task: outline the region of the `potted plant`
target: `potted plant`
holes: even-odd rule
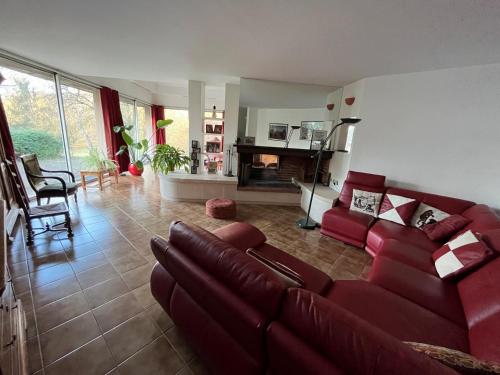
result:
[[[167,144],[161,144],[157,146],[154,155],[152,159],[151,166],[155,173],[161,172],[165,175],[178,169],[182,167],[188,172],[189,170],[189,163],[191,159],[185,155],[183,151],[172,146]]]
[[[150,146],[151,141],[158,130],[166,127],[174,122],[170,119],[158,120],[156,126],[155,130],[149,139],[143,139],[137,142],[135,142],[133,137],[128,133],[133,127],[133,125],[121,125],[112,127],[115,133],[121,133],[122,137],[126,144],[127,145],[122,145],[116,155],[120,156],[126,151],[128,151],[130,162],[128,170],[132,175],[141,176],[144,168],[144,163],[146,160],[151,162],[150,154],[154,151],[154,147]]]
[[[96,148],[91,148],[88,155],[83,158],[83,165],[87,170],[91,171],[95,171],[106,170],[113,171],[117,168],[114,160],[109,159],[105,157],[104,153]]]

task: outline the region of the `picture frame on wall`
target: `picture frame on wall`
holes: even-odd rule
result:
[[[214,133],[217,134],[222,134],[222,125],[215,125],[214,128]]]
[[[192,155],[190,156],[193,161],[198,159],[198,153],[193,150],[194,151],[190,154]]]
[[[191,165],[191,174],[197,174],[197,171],[198,167],[193,165],[192,167]]]
[[[311,150],[319,150],[321,146],[321,142],[327,137],[328,133],[326,130],[313,130],[312,133],[310,147]]]
[[[212,124],[206,124],[206,133],[212,133],[212,134],[214,133],[214,129]]]
[[[193,166],[198,167],[199,165],[199,160],[197,159],[193,159],[192,162]]]
[[[282,141],[286,141],[288,132],[288,124],[280,123],[270,123],[269,126],[268,140]]]
[[[194,152],[194,150],[199,148],[199,144],[198,140],[192,140],[191,145],[191,146],[193,150]]]
[[[245,136],[247,137],[243,137],[243,141],[242,144],[247,145],[255,145],[255,137],[251,137]]]
[[[324,130],[325,122],[326,121],[301,121],[301,125],[299,137],[300,140],[310,140],[314,131],[317,130]]]

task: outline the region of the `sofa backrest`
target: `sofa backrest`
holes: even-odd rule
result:
[[[267,340],[270,368],[272,374],[336,374],[340,373],[363,374],[456,374],[454,371],[423,355],[415,352],[397,339],[327,299],[303,289],[288,289],[278,321],[273,321],[267,330]]]
[[[386,193],[389,194],[393,194],[415,199],[419,201],[441,210],[449,214],[460,214],[470,207],[474,206],[474,202],[469,201],[451,197],[405,189],[393,187],[388,187]]]
[[[344,183],[339,197],[336,202],[336,206],[350,208],[353,193],[353,189],[355,189],[373,192],[379,192],[383,193],[385,190],[385,176],[360,172],[353,171],[349,171],[346,179]]]
[[[500,258],[497,258],[488,263],[458,282],[458,288],[469,330],[469,345],[471,354],[483,360],[500,362]]]
[[[482,204],[471,207],[462,213],[461,215],[471,220],[471,223],[464,228],[463,231],[470,230],[483,234],[488,231],[495,230],[500,230],[500,218],[496,214],[489,206]],[[496,250],[500,251],[500,247]]]
[[[175,297],[187,294],[224,332],[226,336],[230,336],[258,363],[264,364],[265,359],[263,337],[268,323],[277,313],[286,288],[275,274],[254,258],[224,242],[212,234],[199,227],[175,221],[171,226],[168,247],[163,256],[154,254],[176,281],[178,285],[173,290],[171,304],[171,312],[173,320],[185,321],[186,311],[182,310],[183,303],[176,302]],[[214,361],[220,361],[218,356]],[[194,339],[199,335],[193,334]],[[181,290],[176,291],[180,286]]]

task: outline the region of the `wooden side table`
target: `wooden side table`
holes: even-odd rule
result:
[[[110,179],[110,181],[113,175],[116,182],[114,183],[118,184],[118,171],[119,170],[115,169],[114,170],[110,170],[88,171],[80,171],[80,172],[82,187],[85,191],[87,186],[86,179],[86,177],[90,176],[91,177],[96,177],[98,181],[100,191],[104,190],[103,189],[103,181],[104,183],[106,177]]]

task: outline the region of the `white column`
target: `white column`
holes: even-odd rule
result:
[[[226,164],[228,163],[226,151],[236,143],[239,115],[239,108],[240,86],[237,84],[225,84],[225,110],[224,133],[224,170],[226,170]],[[236,153],[233,154],[232,167],[233,174],[236,174],[237,168]]]
[[[188,104],[189,118],[189,146],[190,152],[192,151],[191,142],[193,140],[197,140],[202,148],[203,146],[203,121],[205,101],[205,83],[200,81],[191,81],[190,79],[188,86],[188,92],[189,100]],[[199,155],[200,159],[200,164],[198,168],[198,174],[202,172],[203,168],[203,159],[202,155]]]

